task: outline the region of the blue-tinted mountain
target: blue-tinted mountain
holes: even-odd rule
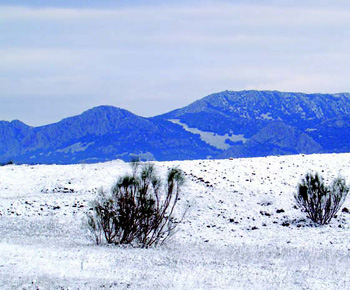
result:
[[[214,132],[219,135],[238,136],[226,141],[231,147],[218,154],[218,157],[248,157],[285,154],[332,152],[350,152],[350,94],[346,93],[334,94],[319,94],[287,93],[275,91],[226,91],[208,96],[185,107],[157,117],[163,119],[174,120],[178,123],[185,124],[189,128],[196,128],[201,131]]]
[[[125,110],[108,106],[101,106],[89,110],[78,116],[65,119],[57,123],[39,127],[30,127],[16,121],[0,123],[0,131],[9,137],[0,141],[0,161],[5,162],[10,159],[18,163],[54,163],[63,164],[87,162],[98,162],[116,159],[130,160],[137,157],[149,160],[192,159],[203,158],[203,153],[212,156],[219,152],[216,148],[209,146],[198,137],[167,121],[149,119],[137,116]]]
[[[17,120],[12,122],[0,121],[0,163],[12,160],[17,163],[54,163],[63,164],[87,162],[98,162],[116,159],[129,160],[136,157],[149,160],[173,160],[262,156],[288,154],[334,152],[350,152],[350,93],[334,94],[319,94],[287,93],[275,91],[226,91],[210,95],[187,106],[156,117],[144,118],[125,110],[109,106],[96,107],[77,116],[64,119],[57,123],[39,127],[31,127]]]

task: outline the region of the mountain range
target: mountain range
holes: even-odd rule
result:
[[[52,164],[91,163],[119,159],[127,161],[133,159],[166,161],[171,160],[266,156],[270,155],[350,152],[350,93],[326,94],[311,94],[270,91],[252,91],[226,91],[210,95],[187,106],[155,117],[144,118],[122,109],[110,106],[95,107],[77,116],[67,118],[56,123],[38,127],[31,127],[20,121],[0,121],[0,163],[12,160],[16,163],[28,163],[32,164],[43,163]]]

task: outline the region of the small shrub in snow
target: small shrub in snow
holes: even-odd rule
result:
[[[12,165],[15,163],[11,160],[8,161],[4,163],[0,163],[0,166]]]
[[[111,244],[132,244],[145,247],[161,244],[174,233],[176,227],[180,221],[174,218],[174,211],[179,199],[180,189],[184,182],[184,176],[181,170],[173,168],[168,171],[166,183],[163,188],[160,179],[155,172],[153,165],[147,164],[141,167],[134,163],[132,165],[132,175],[126,175],[120,178],[109,195],[101,191],[98,198],[93,204],[93,213],[88,215],[88,229],[93,236],[97,244],[104,242]]]
[[[322,225],[329,223],[339,210],[343,203],[349,191],[349,189],[344,179],[339,177],[333,180],[332,184],[329,186],[325,185],[323,178],[317,174],[307,173],[298,185],[298,189],[295,198],[297,203],[307,214],[310,219],[316,223]]]

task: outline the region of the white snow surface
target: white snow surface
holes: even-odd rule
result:
[[[273,117],[272,117],[270,112],[267,113],[263,114],[260,115],[261,120],[262,119],[267,120],[274,120]]]
[[[350,229],[350,214],[341,211],[329,225],[315,227],[295,205],[293,194],[300,179],[309,170],[316,170],[323,175],[327,183],[340,174],[350,182],[350,154],[328,154],[324,155],[308,155],[226,160],[207,160],[168,162],[154,162],[159,174],[164,175],[169,167],[178,166],[186,173],[186,184],[183,188],[179,208],[190,206],[183,223],[178,227],[178,232],[162,247],[143,249],[129,247],[97,246],[88,237],[82,224],[90,202],[94,199],[98,188],[109,189],[119,176],[130,170],[128,164],[120,161],[95,164],[69,165],[62,166],[54,165],[21,166],[11,165],[0,168],[0,289],[328,289],[350,289]],[[343,206],[350,208],[349,199]]]
[[[230,148],[230,146],[226,141],[226,140],[230,140],[233,142],[241,142],[245,143],[248,139],[245,138],[243,134],[237,134],[237,135],[232,133],[223,135],[219,135],[213,132],[203,131],[200,130],[196,128],[190,127],[187,124],[183,123],[178,119],[169,119],[168,121],[181,126],[183,127],[183,129],[194,134],[198,134],[199,135],[201,140],[210,145],[214,147],[219,149],[226,150]]]
[[[95,144],[95,142],[85,143],[78,142],[63,149],[57,150],[57,152],[72,153],[84,151],[90,146],[94,144]]]

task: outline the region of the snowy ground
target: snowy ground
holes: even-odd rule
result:
[[[0,166],[0,289],[350,289],[350,214],[343,212],[327,226],[313,228],[300,210],[294,208],[293,196],[298,181],[309,170],[318,170],[328,181],[340,174],[350,182],[350,154],[328,155],[292,156],[227,160],[208,160],[155,163],[158,172],[164,175],[168,167],[179,166],[188,175],[179,206],[191,205],[184,222],[175,236],[164,247],[148,249],[123,248],[94,245],[88,238],[82,226],[84,214],[89,210],[89,202],[94,199],[98,188],[109,189],[120,175],[129,170],[128,164],[118,161],[91,165],[47,166]],[[350,208],[350,197],[343,206]]]

